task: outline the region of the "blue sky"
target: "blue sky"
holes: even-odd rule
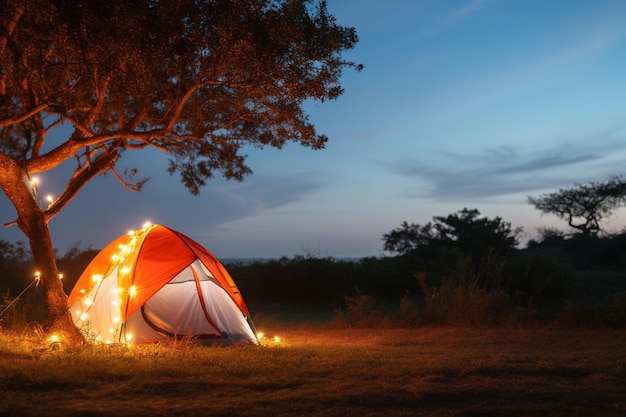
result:
[[[325,150],[315,152],[292,144],[282,149],[248,150],[248,162],[255,173],[240,183],[214,179],[195,198],[187,193],[177,177],[166,174],[166,157],[155,151],[125,154],[119,167],[137,167],[143,175],[152,177],[141,194],[127,191],[110,175],[96,178],[50,225],[55,246],[62,253],[75,243],[98,248],[147,220],[166,225],[192,237],[221,258],[292,256],[299,253],[338,257],[381,256],[383,234],[406,222],[424,223],[467,207],[489,217],[500,216],[514,227],[523,227],[527,237],[535,236],[537,226],[566,228],[565,221],[540,213],[525,202],[528,195],[535,196],[577,183],[602,180],[611,174],[622,174],[626,156],[626,2],[619,0],[578,1],[574,0],[387,0],[328,0],[328,7],[340,24],[356,27],[361,42],[345,56],[366,66],[362,72],[346,71],[342,81],[347,92],[335,102],[306,104],[313,124],[330,139]],[[62,174],[40,175],[40,194],[59,194]],[[626,215],[620,210],[605,224],[609,230],[620,231],[626,223]],[[14,220],[14,213],[3,195],[0,202],[2,223]],[[0,231],[0,240],[25,240],[14,226]]]

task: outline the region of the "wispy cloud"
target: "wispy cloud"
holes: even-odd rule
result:
[[[262,214],[267,211],[286,206],[304,199],[310,194],[323,186],[318,175],[311,173],[301,173],[303,174],[277,177],[273,176],[263,176],[251,177],[242,183],[226,185],[217,190],[223,202],[227,205],[228,221],[233,221]]]
[[[571,143],[558,145],[546,150],[526,151],[509,146],[465,153],[445,151],[439,152],[436,160],[424,161],[417,158],[405,158],[392,166],[392,170],[404,176],[415,180],[420,185],[408,192],[412,196],[426,197],[443,200],[492,198],[516,194],[531,194],[553,188],[558,188],[576,182],[585,182],[612,173],[619,173],[626,160],[626,140],[617,144],[611,140],[601,144],[596,142],[593,151],[583,146],[577,146]],[[614,159],[621,153],[621,158]]]
[[[472,17],[475,13],[486,5],[491,0],[471,0],[449,10],[448,10],[437,19],[434,24],[425,30],[419,33],[420,38],[426,38],[438,35],[446,31],[460,23]]]

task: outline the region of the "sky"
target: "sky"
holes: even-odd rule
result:
[[[61,254],[73,246],[98,249],[129,230],[140,228],[145,221],[162,224],[191,237],[220,258],[269,258],[299,255],[345,258],[384,255],[382,236],[405,222],[422,224],[465,208],[475,208],[489,218],[499,216],[514,228],[523,227],[525,240],[535,237],[540,226],[567,230],[566,221],[539,212],[527,203],[527,196],[537,196],[580,183],[605,180],[609,175],[623,174],[626,161],[626,4],[625,0],[388,0],[328,0],[328,9],[341,25],[355,27],[361,41],[344,57],[364,65],[363,71],[345,70],[342,81],[345,92],[339,99],[325,103],[309,102],[305,107],[316,129],[330,138],[324,150],[315,151],[292,144],[280,149],[247,149],[247,161],[254,173],[241,183],[213,178],[197,197],[189,194],[176,176],[167,175],[167,157],[156,151],[126,152],[117,169],[134,168],[151,179],[140,194],[124,189],[111,174],[95,178],[50,224],[53,244]],[[58,195],[64,183],[62,175],[40,174],[39,193]],[[603,225],[610,231],[621,231],[626,224],[626,212],[621,209]],[[0,198],[0,222],[15,221],[15,213],[4,194]],[[16,226],[0,229],[0,240],[26,241]]]

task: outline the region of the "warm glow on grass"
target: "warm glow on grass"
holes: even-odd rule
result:
[[[284,346],[283,340],[282,340],[280,336],[276,335],[267,338],[263,332],[258,332],[256,335],[257,339],[262,346],[275,346],[279,345]]]
[[[224,349],[175,340],[166,343],[132,345],[113,342],[108,332],[99,339],[102,344],[62,351],[51,334],[47,340],[58,348],[39,349],[39,341],[25,347],[22,331],[10,339],[6,331],[0,333],[0,410],[20,410],[21,415],[49,415],[48,407],[54,403],[56,415],[75,415],[77,410],[83,410],[88,398],[90,410],[106,409],[109,414],[165,417],[191,410],[196,415],[246,415],[270,415],[274,417],[346,415],[398,417],[412,415],[433,415],[448,417],[464,415],[593,416],[619,416],[626,408],[624,398],[626,351],[626,330],[566,330],[530,327],[485,329],[423,327],[408,329],[337,329],[303,326],[281,328],[280,346],[275,342],[274,329],[258,333],[265,347],[249,346]],[[164,400],[163,393],[173,393],[172,387],[182,387]],[[218,395],[206,387],[220,387]]]

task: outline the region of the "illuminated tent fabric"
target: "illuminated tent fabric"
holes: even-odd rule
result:
[[[88,339],[104,343],[140,343],[158,341],[173,337],[193,337],[204,341],[228,344],[258,343],[248,309],[235,283],[221,263],[203,247],[185,235],[160,225],[145,225],[141,230],[119,237],[104,248],[92,261],[81,275],[69,296],[68,303],[74,322],[83,332]]]

